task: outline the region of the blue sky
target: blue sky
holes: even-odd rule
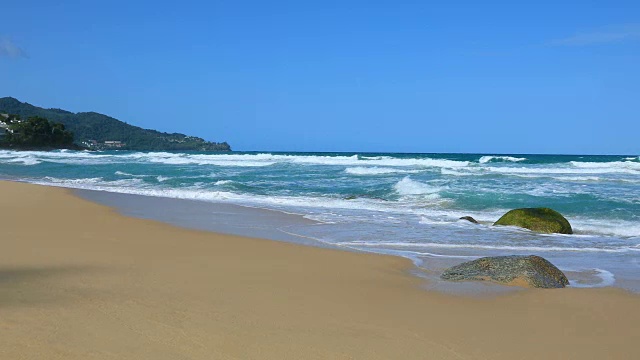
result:
[[[103,1],[19,1],[3,2],[0,26],[0,96],[12,96],[38,106],[104,113],[139,126],[192,134],[216,141],[227,141],[237,150],[447,152],[520,153],[605,153],[640,154],[640,1],[537,1],[533,2],[423,1],[180,1]]]

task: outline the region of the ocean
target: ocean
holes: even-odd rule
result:
[[[270,237],[290,241],[362,251],[385,253],[410,258],[417,266],[416,273],[434,279],[446,266],[483,256],[521,254],[535,254],[547,258],[567,273],[573,287],[617,286],[640,292],[640,156],[436,154],[241,152],[226,153],[106,151],[102,152],[63,151],[46,152],[1,150],[0,155],[0,177],[7,179],[47,185],[114,193],[145,195],[157,198],[192,200],[212,207],[182,206],[177,223],[204,222],[219,215],[213,209],[215,204],[238,205],[247,209],[264,209],[297,216],[307,221],[269,221],[261,227],[271,227]],[[517,228],[491,226],[507,210],[521,207],[550,207],[561,213],[571,222],[575,235],[544,235]],[[227,218],[235,224],[260,217],[239,215]],[[481,225],[459,220],[462,216],[473,216]],[[153,214],[155,205],[147,205],[148,213]]]

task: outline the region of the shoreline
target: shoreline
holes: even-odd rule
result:
[[[634,260],[623,265],[610,259],[593,266],[581,253],[577,257],[569,252],[545,252],[545,248],[534,246],[530,250],[525,246],[506,252],[502,250],[490,251],[479,250],[472,245],[466,250],[455,243],[449,248],[434,248],[421,253],[414,250],[405,251],[401,248],[371,248],[349,244],[336,241],[332,233],[316,235],[314,229],[334,229],[335,223],[316,219],[308,214],[253,204],[179,197],[105,189],[95,189],[5,177],[0,180],[13,181],[72,190],[75,194],[88,200],[116,209],[123,215],[162,222],[180,227],[217,233],[253,237],[313,246],[326,247],[340,250],[398,256],[413,261],[414,267],[411,273],[420,278],[428,280],[426,287],[431,290],[452,294],[482,296],[518,290],[514,287],[488,282],[453,282],[441,280],[440,275],[444,270],[460,263],[485,256],[518,255],[537,255],[542,256],[560,268],[569,279],[571,288],[597,288],[614,287],[640,294],[640,281],[633,272]],[[512,228],[507,234],[526,238],[529,232]],[[487,230],[492,228],[484,223],[482,228],[468,227],[464,230]],[[214,214],[214,218],[203,217],[203,212]],[[159,211],[164,207],[172,208],[170,212]],[[480,234],[467,231],[466,235],[475,236]],[[574,239],[590,235],[571,235]],[[217,221],[218,217],[223,218],[228,224]],[[353,234],[362,238],[362,232]],[[194,214],[197,220],[192,219]]]
[[[0,325],[0,353],[8,358],[174,359],[179,358],[296,359],[353,358],[360,359],[417,358],[452,359],[573,358],[577,359],[634,358],[640,356],[635,329],[640,319],[640,296],[616,288],[542,290],[530,289],[487,298],[460,297],[422,289],[421,280],[409,274],[412,265],[408,259],[385,255],[351,252],[179,228],[155,221],[127,217],[112,209],[77,197],[68,189],[2,181],[0,211],[3,229],[0,257]]]
[[[80,198],[112,208],[121,215],[160,222],[181,228],[235,236],[244,236],[342,251],[398,257],[410,261],[413,265],[407,270],[411,275],[420,279],[423,288],[449,294],[468,296],[493,296],[522,289],[518,287],[490,282],[454,282],[441,280],[439,268],[424,266],[423,261],[402,251],[376,251],[338,245],[333,243],[291,232],[289,228],[304,225],[324,225],[319,221],[309,219],[302,214],[286,212],[281,210],[229,203],[213,202],[198,200],[172,198],[148,195],[122,193],[84,189],[65,188]],[[449,267],[459,264],[463,259],[454,257],[443,259],[431,258],[432,262],[437,262],[439,267]],[[171,208],[169,212],[162,209]],[[216,215],[222,219],[215,219]]]
[[[481,256],[465,256],[461,254],[425,256],[421,258],[409,252],[399,250],[381,249],[376,250],[337,244],[324,240],[303,235],[306,226],[321,226],[332,225],[316,220],[309,219],[303,213],[293,213],[282,210],[248,205],[190,199],[184,199],[158,196],[85,189],[67,188],[81,198],[113,208],[123,215],[138,218],[157,221],[184,228],[224,234],[253,237],[304,245],[353,252],[379,254],[404,258],[414,263],[410,273],[424,281],[424,288],[450,294],[477,296],[489,296],[517,290],[520,288],[491,282],[453,282],[440,279],[440,275],[445,269]],[[563,269],[566,275],[571,277],[571,287],[580,288],[590,288],[613,287],[628,290],[624,285],[604,278],[600,272],[586,275],[572,269]],[[599,279],[604,284],[583,284],[582,281],[590,276],[593,283]],[[520,255],[535,255],[526,252]]]
[[[288,228],[295,226],[320,224],[321,222],[306,218],[303,214],[289,213],[284,211],[229,203],[218,203],[196,200],[103,191],[98,190],[67,188],[77,197],[112,208],[125,216],[156,221],[188,229],[231,235],[252,237],[312,246],[340,249],[340,247],[318,240],[287,232]]]
[[[368,250],[339,245],[291,232],[289,228],[304,225],[323,225],[320,221],[308,219],[303,214],[291,213],[280,210],[228,203],[219,203],[196,200],[171,198],[148,195],[132,194],[93,190],[67,188],[77,197],[106,206],[125,216],[155,221],[187,229],[237,236],[245,236],[295,244],[350,252],[398,257],[410,261],[412,264],[407,272],[420,280],[423,288],[449,294],[478,297],[499,295],[504,293],[523,290],[521,288],[489,282],[455,282],[440,280],[438,269],[421,266],[423,261],[402,252]],[[454,257],[444,260],[431,259],[439,262],[439,266],[454,266],[462,261]],[[168,213],[165,208],[171,209]]]

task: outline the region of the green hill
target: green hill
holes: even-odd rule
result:
[[[0,113],[17,114],[24,119],[35,116],[43,117],[51,121],[64,124],[65,128],[74,133],[75,143],[97,149],[116,148],[120,149],[146,151],[194,150],[203,151],[231,151],[230,146],[225,142],[219,143],[206,141],[200,138],[177,133],[165,133],[130,125],[109,116],[93,112],[74,113],[59,109],[45,109],[28,104],[11,97],[0,98]]]

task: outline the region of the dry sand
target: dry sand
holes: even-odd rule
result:
[[[489,298],[471,298],[424,291],[420,280],[408,274],[411,264],[402,258],[336,251],[256,239],[185,230],[160,223],[121,216],[109,208],[82,200],[63,189],[0,181],[0,359],[428,359],[640,359],[640,297],[617,289],[528,290]]]

